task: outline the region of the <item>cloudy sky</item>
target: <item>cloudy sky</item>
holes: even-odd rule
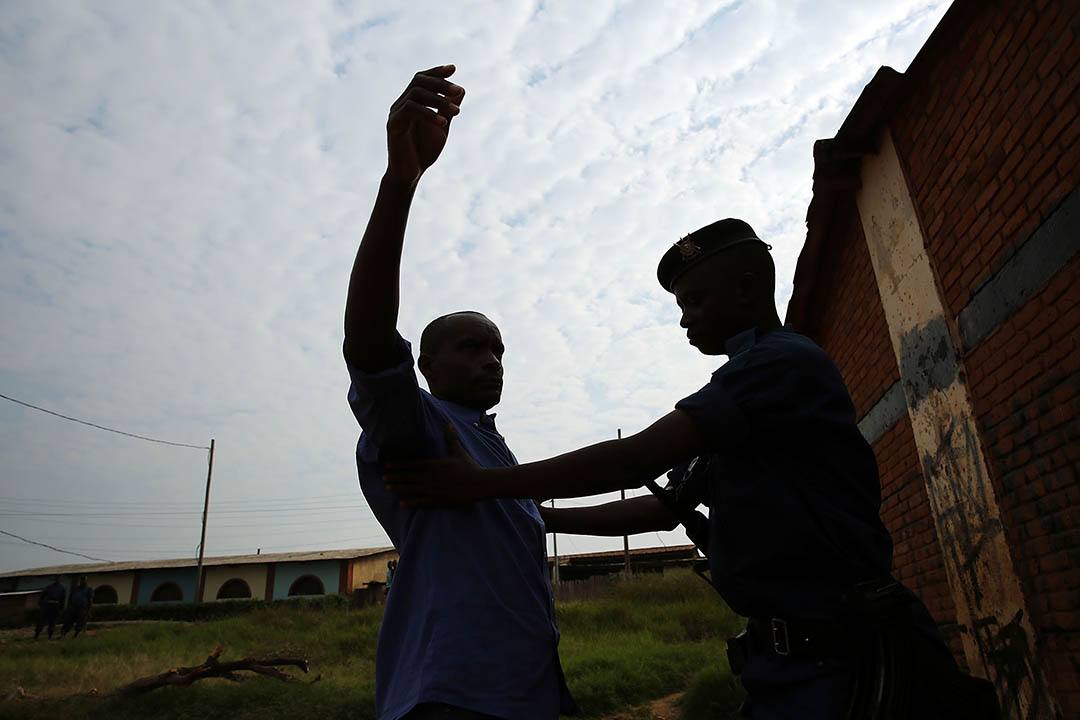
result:
[[[416,70],[453,62],[467,95],[444,154],[423,180],[412,210],[403,262],[401,332],[413,340],[430,317],[457,309],[482,309],[501,326],[508,349],[499,427],[523,462],[641,429],[705,382],[720,359],[700,357],[684,340],[674,303],[655,281],[656,260],[678,237],[721,217],[741,216],[773,245],[778,267],[777,301],[782,316],[805,231],[814,139],[833,136],[862,88],[881,64],[904,70],[949,6],[941,0],[762,0],[695,2],[470,2],[144,3],[25,0],[0,4],[0,394],[110,427],[175,442],[216,446],[207,548],[209,555],[388,545],[358,490],[353,455],[358,430],[346,404],[348,380],[340,353],[343,307],[350,267],[385,163],[385,113]],[[197,546],[208,453],[108,434],[0,400],[0,530],[106,560],[193,556]],[[80,559],[0,536],[0,571],[76,562]],[[622,540],[560,537],[559,552],[616,549]],[[631,538],[637,547],[686,542],[679,532]]]

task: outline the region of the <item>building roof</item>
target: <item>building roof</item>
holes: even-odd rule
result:
[[[4,573],[0,573],[0,578],[17,577],[103,573],[153,569],[197,567],[197,558],[179,558],[147,561],[129,561],[64,565],[33,568]],[[303,552],[254,554],[203,558],[203,567],[253,564],[352,559],[392,552],[396,552],[393,547],[378,547],[380,548],[331,550]]]
[[[694,550],[697,547],[691,543],[686,545],[678,545],[657,547],[635,548],[628,550],[631,556],[666,554],[686,554]],[[572,554],[559,554],[560,559],[583,558],[622,557],[625,551],[621,549],[616,550],[591,552]]]

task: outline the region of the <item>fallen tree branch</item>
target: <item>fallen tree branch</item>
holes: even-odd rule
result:
[[[187,686],[201,679],[217,677],[235,681],[242,679],[236,672],[244,670],[275,678],[285,682],[295,681],[292,676],[277,667],[288,666],[296,667],[307,673],[309,669],[308,659],[302,658],[277,657],[264,659],[247,658],[242,660],[227,662],[218,662],[223,647],[219,645],[201,665],[190,667],[175,667],[159,674],[140,678],[112,691],[108,695],[139,695],[164,686]]]

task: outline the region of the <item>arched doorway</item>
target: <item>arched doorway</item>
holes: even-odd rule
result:
[[[294,581],[290,587],[288,594],[290,596],[315,595],[321,595],[325,594],[324,586],[321,580],[313,575],[305,575]]]
[[[216,599],[230,599],[251,598],[251,591],[247,582],[238,578],[233,578],[224,583],[217,592]]]
[[[118,603],[118,595],[116,589],[109,585],[101,585],[94,589],[93,598],[94,605],[110,604],[114,604]]]
[[[157,587],[153,592],[150,599],[151,602],[179,602],[183,600],[183,594],[181,588],[174,582],[164,582]]]

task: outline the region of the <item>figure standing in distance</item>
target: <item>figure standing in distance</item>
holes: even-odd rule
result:
[[[387,565],[385,585],[385,593],[388,594],[390,590],[395,572],[396,572],[397,560],[388,560]]]
[[[386,477],[387,486],[410,507],[447,506],[488,497],[575,497],[640,486],[673,467],[670,486],[652,495],[590,508],[543,510],[550,531],[615,535],[670,529],[682,520],[708,554],[712,583],[733,610],[749,619],[747,632],[729,641],[729,657],[749,696],[742,713],[757,720],[780,718],[993,718],[996,702],[988,683],[961,675],[925,607],[915,595],[891,579],[892,541],[880,518],[880,484],[875,456],[857,426],[853,404],[835,363],[813,341],[781,325],[774,303],[775,270],[768,246],[741,220],[729,218],[706,226],[675,243],[662,257],[657,272],[662,287],[675,296],[689,343],[705,355],[729,356],[702,389],[678,402],[673,411],[639,433],[534,463],[504,468],[479,468],[456,450],[451,458],[433,462],[394,461]],[[711,510],[705,526],[685,520],[701,503]]]
[[[390,110],[387,126],[388,163],[352,270],[345,313],[344,355],[352,382],[348,400],[362,431],[356,450],[359,481],[368,502],[400,555],[381,627],[376,660],[376,707],[378,720],[468,719],[549,720],[573,709],[557,655],[558,633],[547,569],[544,525],[532,500],[485,500],[450,509],[406,509],[382,486],[382,467],[389,458],[440,458],[446,454],[444,427],[450,421],[460,428],[462,450],[481,466],[501,467],[517,463],[488,411],[501,400],[504,343],[497,325],[477,311],[456,312],[433,319],[421,334],[417,366],[427,381],[430,393],[418,387],[411,346],[397,331],[401,255],[409,209],[419,180],[444,149],[452,119],[459,113],[465,90],[448,79],[456,69],[450,64],[417,73]]]
[[[66,590],[61,582],[62,576],[56,575],[53,582],[43,590],[38,602],[39,609],[34,638],[38,639],[43,628],[47,625],[48,631],[48,638],[51,639],[55,630],[56,623],[65,604]]]
[[[93,603],[93,589],[88,585],[86,575],[79,577],[78,585],[72,590],[68,606],[68,612],[61,631],[61,639],[74,626],[74,637],[78,637],[79,633],[84,629]]]

